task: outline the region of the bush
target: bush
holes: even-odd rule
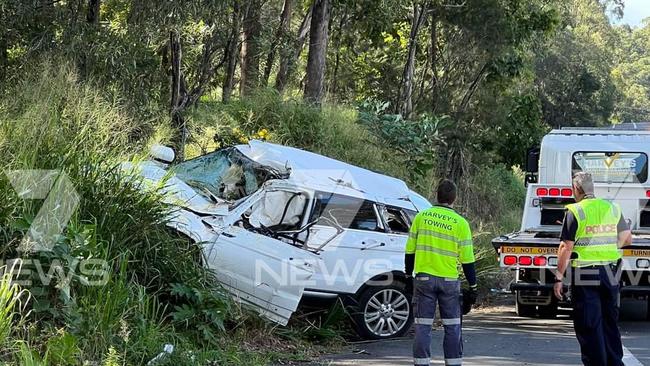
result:
[[[28,289],[32,294],[30,323],[12,332],[13,336],[27,339],[18,349],[24,358],[33,353],[22,350],[25,345],[44,354],[58,364],[79,364],[86,360],[99,361],[114,353],[116,358],[128,363],[141,364],[159,352],[163,342],[174,342],[183,337],[203,341],[205,332],[179,323],[173,325],[170,318],[172,307],[192,304],[185,299],[171,296],[171,283],[177,283],[202,292],[208,304],[217,310],[215,322],[222,324],[229,316],[229,297],[214,290],[214,277],[194,260],[199,249],[165,228],[168,211],[157,193],[144,194],[120,171],[120,163],[146,146],[146,138],[117,102],[108,102],[89,84],[79,82],[74,71],[66,67],[58,68],[45,64],[41,71],[16,86],[9,103],[0,109],[0,152],[4,158],[0,165],[3,171],[19,169],[53,169],[66,173],[81,199],[63,234],[58,236],[51,251],[18,251],[18,246],[42,207],[41,202],[21,199],[4,177],[0,179],[0,194],[3,198],[0,214],[0,236],[5,258],[18,256],[40,262],[51,283],[35,281]],[[89,277],[78,273],[78,263],[89,259],[105,261],[105,282],[104,286],[88,286]],[[211,326],[217,335],[223,331],[223,327]],[[32,279],[37,279],[37,271],[32,268]],[[73,273],[69,278],[62,274]]]
[[[499,287],[501,273],[494,249],[491,244],[492,239],[503,234],[518,230],[521,220],[526,191],[523,182],[523,175],[517,167],[509,169],[502,165],[496,165],[491,167],[480,168],[468,177],[467,184],[461,185],[459,208],[466,215],[473,229],[474,241],[477,264],[477,274],[483,290]]]
[[[358,122],[359,117],[356,109],[351,107],[326,105],[319,109],[294,99],[284,100],[273,90],[260,92],[252,97],[232,101],[227,104],[205,101],[196,109],[191,117],[191,130],[194,131],[192,138],[194,142],[191,146],[192,151],[199,150],[197,141],[205,137],[200,135],[207,130],[215,132],[217,140],[223,140],[224,135],[229,135],[234,127],[241,130],[244,137],[253,138],[262,130],[266,129],[268,133],[267,139],[272,142],[288,145],[318,153],[372,170],[405,179],[410,175],[408,167],[403,163],[408,159],[404,154],[387,146],[385,142]],[[235,143],[246,142],[233,139],[225,139]]]

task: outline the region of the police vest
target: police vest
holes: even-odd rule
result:
[[[444,206],[435,206],[419,213],[412,224],[406,247],[406,253],[410,254],[415,253],[415,272],[431,274],[435,276],[454,279],[458,278],[458,262],[465,263],[471,263],[475,261],[473,250],[472,235],[469,225],[466,220],[452,209]]]
[[[602,199],[593,198],[587,199],[575,204],[567,205],[567,209],[573,214],[578,224],[573,252],[577,254],[577,258],[572,261],[573,267],[581,267],[591,265],[614,263],[622,257],[618,248],[618,235],[617,226],[620,220],[621,212],[619,206]]]

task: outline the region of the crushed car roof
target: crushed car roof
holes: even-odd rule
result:
[[[252,160],[290,174],[290,179],[296,183],[328,192],[332,192],[364,198],[368,197],[382,203],[401,206],[412,205],[411,198],[414,194],[402,180],[378,173],[311,152],[291,147],[255,140],[251,140],[248,144],[235,146],[239,151]]]

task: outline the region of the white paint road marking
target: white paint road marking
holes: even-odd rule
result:
[[[644,366],[624,345],[623,348],[624,354],[623,358],[623,362],[625,366]]]

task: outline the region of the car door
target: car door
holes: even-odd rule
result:
[[[230,226],[223,231],[213,243],[203,244],[207,267],[215,271],[218,281],[241,301],[253,307],[262,315],[282,325],[286,325],[291,315],[295,311],[302,296],[305,286],[309,285],[314,271],[315,263],[320,259],[315,254],[264,235],[249,231],[237,226]]]
[[[387,245],[387,238],[382,222],[379,218],[376,205],[372,201],[337,194],[316,192],[310,221],[316,221],[315,225],[311,227],[307,243],[309,248],[320,250],[322,261],[314,274],[315,286],[312,290],[326,291],[342,293],[347,292],[353,292],[368,279],[374,275],[389,270],[391,261],[380,253]]]

